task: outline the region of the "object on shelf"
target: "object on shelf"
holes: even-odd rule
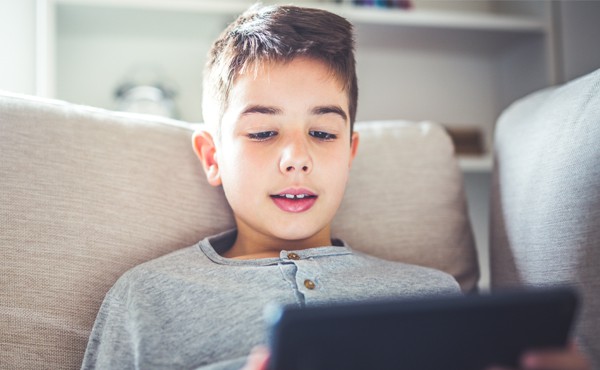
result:
[[[482,155],[485,153],[485,149],[483,141],[483,135],[481,129],[475,126],[472,127],[468,126],[445,126],[446,130],[451,138],[455,148],[456,155]]]
[[[157,69],[144,67],[145,68],[139,68],[130,73],[117,88],[114,96],[116,105],[115,109],[119,111],[156,115],[171,118],[178,118],[178,111],[175,100],[177,93]]]
[[[371,6],[383,8],[408,9],[412,8],[412,4],[411,0],[352,0],[352,4],[360,6]]]

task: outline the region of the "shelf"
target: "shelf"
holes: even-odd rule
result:
[[[49,0],[58,5],[93,6],[108,8],[122,8],[169,11],[181,11],[202,13],[215,14],[239,14],[250,6],[253,2],[235,1],[229,1],[225,0],[221,1],[197,0]]]
[[[491,172],[493,165],[493,158],[491,154],[486,154],[481,156],[464,156],[462,155],[458,157],[459,167],[466,173],[487,173]]]
[[[454,12],[427,10],[412,10],[390,9],[371,7],[360,7],[348,5],[339,6],[315,4],[316,7],[332,11],[345,17],[355,22],[388,25],[465,30],[474,30],[508,32],[541,33],[545,32],[544,24],[535,18],[508,16],[488,13],[460,12]]]
[[[301,2],[302,5],[328,10],[345,17],[354,22],[359,23],[413,27],[465,30],[476,30],[502,32],[537,33],[545,33],[544,23],[538,19],[530,17],[516,16],[477,12],[461,12],[426,10],[409,10],[354,6],[350,4],[343,5],[339,4],[319,2]],[[213,14],[230,15],[234,16],[242,12],[251,5],[253,1],[220,1],[198,0],[50,0],[59,5],[96,6],[108,8],[128,8],[170,11],[180,11]],[[265,1],[266,5],[277,1]]]

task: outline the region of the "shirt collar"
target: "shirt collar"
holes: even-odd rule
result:
[[[282,250],[279,257],[257,259],[245,260],[241,260],[223,257],[221,254],[227,251],[233,243],[237,234],[237,229],[232,229],[203,239],[199,244],[200,248],[210,260],[218,264],[229,265],[261,266],[276,265],[282,262],[291,262],[311,258],[316,258],[339,255],[352,254],[350,247],[343,241],[339,239],[334,239],[335,245],[311,248],[307,249],[294,251]]]

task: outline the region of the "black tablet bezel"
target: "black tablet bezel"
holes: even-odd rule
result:
[[[489,294],[341,304],[305,308],[285,307],[270,311],[270,342],[271,356],[269,366],[270,370],[393,369],[454,369],[458,370],[481,369],[489,365],[516,366],[519,356],[527,349],[565,346],[573,323],[578,297],[574,288],[557,288],[511,291]]]

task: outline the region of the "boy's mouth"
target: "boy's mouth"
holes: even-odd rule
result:
[[[270,196],[274,203],[282,210],[286,212],[297,213],[306,211],[312,207],[316,201],[318,196],[310,191],[300,190],[290,190],[288,191],[284,191],[280,193],[271,195]]]

